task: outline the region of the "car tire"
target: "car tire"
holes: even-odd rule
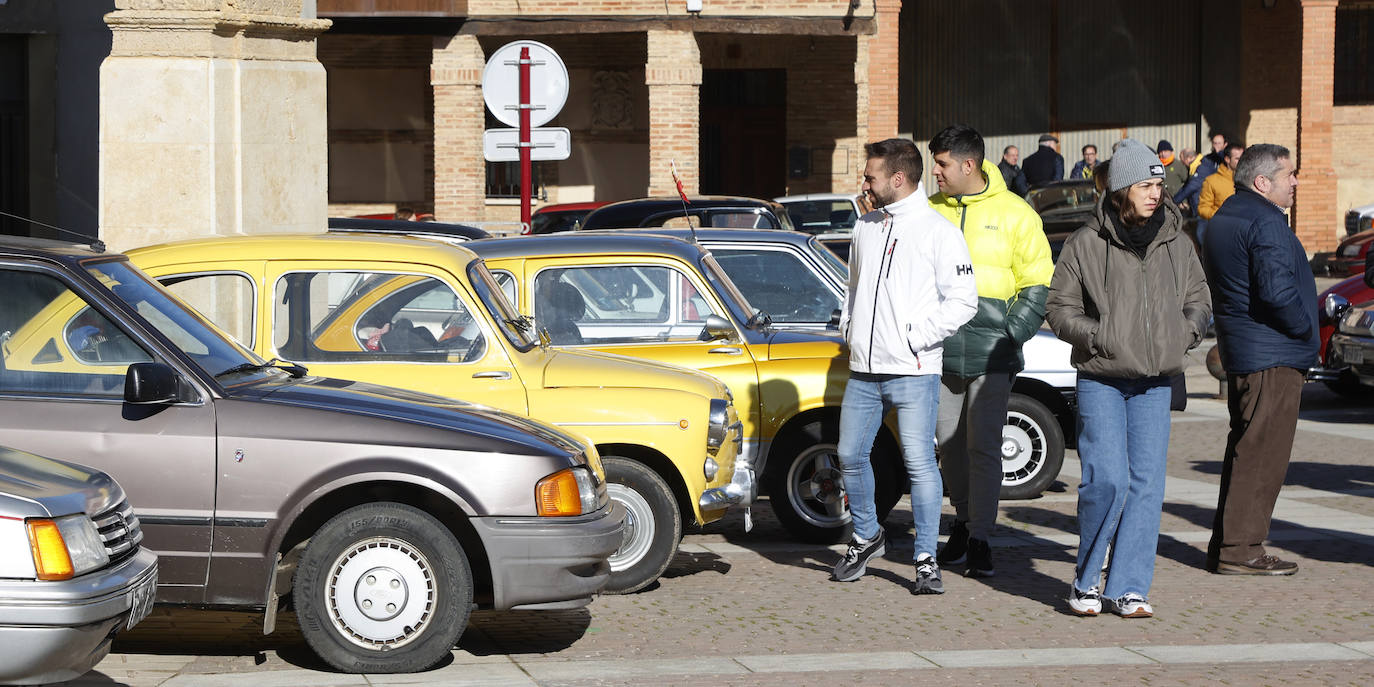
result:
[[[1013,500],[1035,498],[1044,492],[1058,477],[1064,459],[1065,441],[1060,422],[1044,404],[1029,396],[1012,393],[1008,403],[1008,418],[1003,430],[1001,453],[1003,469],[1003,481],[1000,493],[1000,499]]]
[[[426,670],[448,656],[466,627],[473,600],[473,577],[466,554],[452,532],[431,515],[413,507],[388,501],[357,506],[334,516],[314,534],[299,563],[293,587],[299,626],[308,644],[323,661],[337,670],[352,673],[405,673]]]
[[[837,450],[839,426],[834,422],[813,421],[788,434],[771,452],[767,465],[764,486],[769,495],[770,505],[781,525],[796,538],[810,543],[829,544],[848,541],[852,534],[852,523],[844,490]],[[905,491],[907,482],[898,447],[890,438],[883,434],[878,439],[870,456],[875,478],[875,503],[878,522],[882,523]]]
[[[677,502],[668,484],[655,472],[641,463],[627,458],[603,455],[602,461],[605,471],[608,496],[623,506],[626,512],[624,538],[620,547],[610,557],[611,576],[602,594],[624,594],[638,591],[657,580],[666,569],[676,553],[682,534],[682,521]]]

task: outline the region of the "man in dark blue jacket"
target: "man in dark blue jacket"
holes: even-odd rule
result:
[[[1268,533],[1271,517],[1290,459],[1305,371],[1316,362],[1319,348],[1315,282],[1305,252],[1283,212],[1292,205],[1298,174],[1289,151],[1280,145],[1257,144],[1244,151],[1235,173],[1236,194],[1225,201],[1209,225],[1203,248],[1212,295],[1222,363],[1227,372],[1230,429],[1224,460],[1219,498],[1206,560],[1207,570],[1221,574],[1290,575],[1297,571],[1297,564],[1266,553],[1262,544]]]

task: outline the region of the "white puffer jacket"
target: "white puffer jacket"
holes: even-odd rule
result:
[[[919,184],[914,194],[865,215],[854,227],[851,243],[849,283],[839,326],[850,347],[850,371],[864,373],[914,375],[942,373],[943,340],[972,318],[977,308],[977,290],[968,249],[958,229],[928,205],[923,187]]]

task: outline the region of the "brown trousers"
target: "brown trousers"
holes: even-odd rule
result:
[[[1296,368],[1276,367],[1249,374],[1227,376],[1230,429],[1223,465],[1218,503],[1207,553],[1207,568],[1214,569],[1218,561],[1238,564],[1266,554],[1262,543],[1268,535],[1273,510],[1285,478],[1295,434],[1304,377]]]

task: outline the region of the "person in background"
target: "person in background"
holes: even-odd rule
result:
[[[1195,211],[1199,200],[1200,190],[1205,179],[1213,173],[1223,162],[1225,148],[1227,144],[1227,137],[1220,133],[1215,133],[1211,138],[1212,152],[1196,161],[1196,167],[1191,171],[1191,175],[1183,188],[1173,195],[1174,202],[1182,209],[1186,211]]]
[[[1178,152],[1178,156],[1185,166],[1190,177],[1195,172],[1198,164],[1202,161],[1195,150],[1189,147],[1186,147]]]
[[[1075,164],[1069,176],[1070,179],[1092,179],[1097,162],[1098,154],[1096,146],[1092,144],[1087,144],[1081,149],[1082,159]]]
[[[915,574],[914,594],[939,594],[945,591],[935,556],[943,494],[941,475],[933,453],[944,339],[972,317],[977,307],[977,292],[968,251],[957,229],[927,205],[921,182],[922,162],[918,147],[911,140],[894,138],[866,145],[863,191],[876,209],[856,222],[850,253],[850,276],[838,326],[849,346],[850,375],[842,399],[837,452],[853,524],[853,541],[833,568],[832,580],[849,583],[862,577],[870,560],[885,553],[885,536],[876,515],[874,474],[870,460],[872,446],[886,411],[895,410],[910,491],[915,532],[914,552]]]
[[[941,467],[956,517],[948,539],[938,556],[940,566],[964,563],[966,576],[987,577],[996,574],[989,541],[996,520],[1003,475],[1001,440],[1013,378],[1024,366],[1020,347],[1037,332],[1044,318],[1044,305],[1053,268],[1052,254],[1039,217],[1023,199],[1008,191],[993,163],[984,159],[984,138],[970,126],[954,125],[938,133],[927,146],[933,156],[933,174],[941,190],[928,202],[961,230],[972,260],[978,295],[978,313],[945,341],[937,433],[941,457]]]
[[[1004,148],[1002,159],[998,164],[998,169],[1002,173],[1006,187],[1018,195],[1023,197],[1028,193],[1029,185],[1022,170],[1018,165],[1019,159],[1019,150],[1016,146],[1010,145]]]
[[[1080,545],[1068,604],[1075,614],[1089,616],[1100,614],[1104,595],[1118,615],[1130,618],[1151,617],[1154,612],[1149,600],[1160,528],[1170,428],[1171,377],[1183,371],[1186,352],[1200,343],[1207,329],[1211,306],[1205,275],[1192,243],[1183,231],[1183,216],[1163,191],[1164,167],[1144,144],[1129,139],[1111,157],[1107,194],[1099,200],[1095,214],[1065,242],[1050,288],[1047,317],[1056,335],[1073,346],[1071,361],[1078,372],[1078,451],[1082,466],[1078,505]],[[1104,588],[1100,582],[1109,547],[1113,547]]]
[[[1186,166],[1177,158],[1169,141],[1160,139],[1157,148],[1158,159],[1165,169],[1165,175],[1164,179],[1165,191],[1170,197],[1183,188],[1187,181],[1188,177]]]
[[[1025,159],[1023,168],[1028,184],[1033,187],[1064,179],[1064,160],[1062,155],[1058,152],[1059,140],[1051,134],[1043,134],[1038,139],[1039,145],[1038,150]]]
[[[1284,215],[1296,197],[1297,170],[1287,147],[1259,143],[1243,151],[1235,171],[1235,192],[1209,221],[1203,248],[1216,313],[1215,322],[1221,361],[1226,373],[1230,430],[1224,454],[1219,495],[1205,566],[1211,572],[1229,575],[1294,575],[1299,565],[1268,553],[1263,546],[1291,456],[1305,371],[1316,362],[1319,350],[1317,288],[1304,248]]]

